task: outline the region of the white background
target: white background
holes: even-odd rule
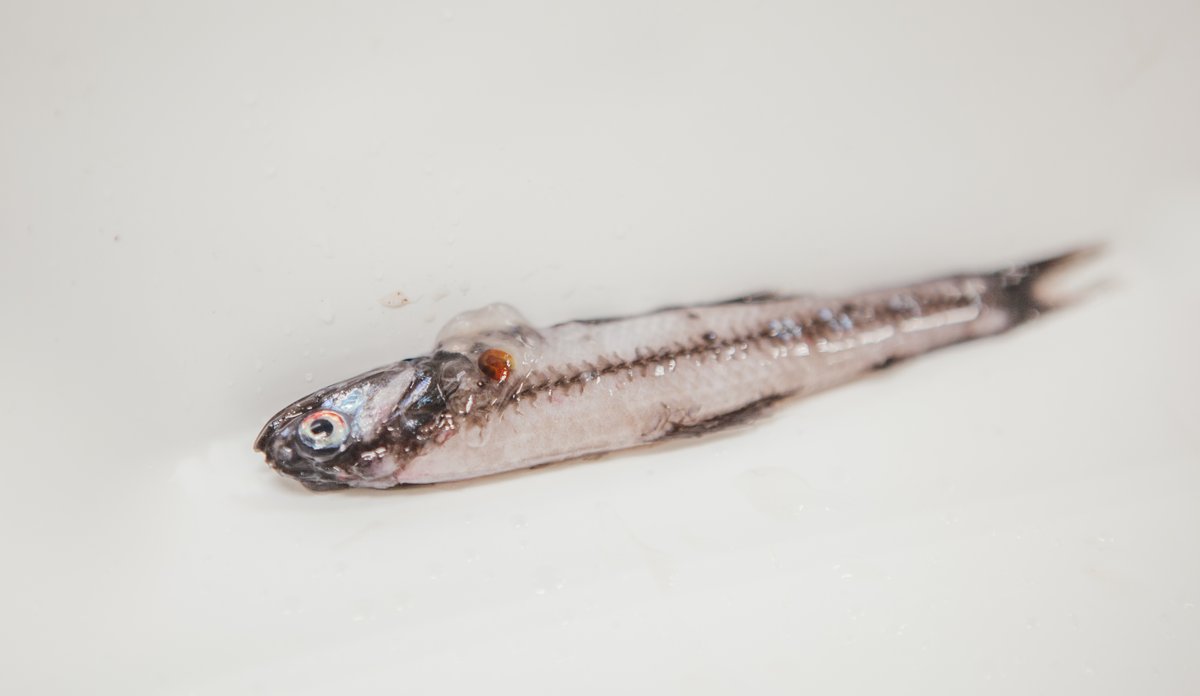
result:
[[[976,693],[1183,694],[1200,692],[1200,441],[1195,420],[1200,309],[1200,5],[1189,1],[819,3],[113,2],[0,2],[0,203],[2,322],[0,690],[6,693],[236,694],[245,693]],[[373,366],[429,350],[437,328],[457,311],[503,299],[541,324],[769,290],[842,292],[1019,260],[1107,239],[1115,284],[1086,304],[1004,337],[955,348],[790,407],[759,427],[715,440],[417,491],[311,493],[273,474],[249,446],[265,418],[303,393]],[[397,290],[413,301],[397,310],[379,301]]]

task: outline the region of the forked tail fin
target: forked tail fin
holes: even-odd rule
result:
[[[991,279],[1000,302],[1012,313],[1013,325],[1025,322],[1043,313],[1069,305],[1081,299],[1100,284],[1095,282],[1080,284],[1072,281],[1070,270],[1082,263],[1099,257],[1103,251],[1102,245],[1092,245],[1039,261],[1012,267],[992,274]]]

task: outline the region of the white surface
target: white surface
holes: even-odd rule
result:
[[[1195,422],[1200,204],[1200,8],[1194,2],[1106,3],[792,3],[356,3],[3,3],[0,7],[0,202],[4,377],[0,690],[6,693],[653,693],[1196,693],[1200,688],[1200,441]],[[1118,285],[1089,304],[1000,339],[959,347],[790,408],[757,429],[716,440],[461,485],[385,493],[312,494],[273,475],[248,447],[272,411],[321,384],[428,348],[439,325],[458,310],[505,299],[541,323],[724,297],[765,288],[845,290],[1018,260],[1094,238],[1111,240]],[[380,303],[397,290],[413,301],[399,310]]]

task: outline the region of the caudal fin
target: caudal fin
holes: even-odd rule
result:
[[[1016,266],[994,273],[992,277],[999,300],[1012,314],[1015,324],[1024,322],[1046,312],[1077,302],[1095,288],[1097,282],[1082,285],[1073,281],[1071,270],[1083,263],[1099,257],[1103,251],[1102,245],[1092,245],[1039,261]]]

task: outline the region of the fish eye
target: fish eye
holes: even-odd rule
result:
[[[341,446],[346,440],[349,428],[344,416],[336,411],[328,410],[320,410],[311,413],[304,417],[298,426],[298,434],[301,441],[310,448],[317,450],[333,449]]]

